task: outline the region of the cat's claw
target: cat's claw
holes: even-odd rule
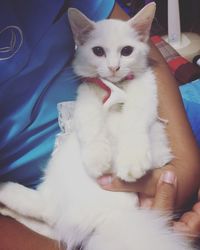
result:
[[[145,175],[146,172],[152,168],[152,160],[151,155],[149,151],[138,152],[133,153],[134,151],[132,152],[126,152],[122,154],[122,153],[117,157],[115,165],[117,170],[117,173],[116,173],[118,177],[128,182],[133,182]]]

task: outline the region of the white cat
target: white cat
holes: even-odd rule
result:
[[[126,22],[115,20],[106,20],[94,23],[76,9],[69,9],[69,19],[77,46],[74,67],[75,72],[85,80],[80,86],[72,117],[62,120],[67,131],[58,137],[59,143],[52,156],[45,174],[43,183],[35,191],[16,183],[5,183],[0,185],[0,202],[6,206],[1,208],[1,214],[9,215],[36,231],[42,234],[66,243],[67,249],[71,250],[78,246],[85,250],[186,250],[193,249],[186,240],[172,232],[167,225],[169,219],[156,212],[139,208],[137,194],[111,192],[102,190],[96,182],[96,178],[106,173],[112,173],[127,181],[134,181],[144,175],[147,171],[156,167],[161,167],[172,159],[164,129],[164,125],[158,118],[158,103],[156,81],[151,69],[148,65],[148,47],[147,42],[151,25],[155,11],[155,4],[151,3],[144,8],[132,19]],[[109,83],[112,91],[106,87]]]

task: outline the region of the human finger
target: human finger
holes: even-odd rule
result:
[[[151,197],[141,193],[138,193],[140,207],[144,208],[148,208],[148,209],[152,208],[152,204],[153,204],[154,197]]]
[[[139,179],[135,182],[127,182],[115,176],[109,175],[105,175],[97,179],[98,184],[104,189],[111,191],[122,192],[138,192],[142,191],[142,193],[145,192],[143,193],[153,194],[155,190],[154,189],[154,179],[151,172],[150,172],[146,174],[146,175]]]
[[[178,222],[174,222],[173,227],[175,231],[181,232],[185,234],[187,236],[191,238],[196,238],[200,236],[200,215],[193,211],[185,212]]]
[[[160,211],[169,213],[173,211],[174,210],[177,192],[177,178],[173,172],[171,171],[165,171],[160,177],[160,178],[156,187],[156,191],[155,196],[153,202],[152,208]]]
[[[190,229],[187,224],[183,223],[185,222],[177,221],[173,221],[173,222],[172,226],[175,231],[180,232],[186,235],[191,235]]]
[[[190,239],[195,240],[193,239],[198,239],[200,236],[200,201],[193,206],[192,210],[183,214],[179,220],[180,221],[174,221],[173,224],[173,229],[178,232],[181,233],[182,233]]]
[[[135,192],[144,194],[148,196],[153,197],[155,193],[157,183],[158,183],[159,178],[163,171],[174,169],[174,167],[170,164],[167,165],[161,168],[155,169],[151,171],[149,171],[146,175],[134,182],[127,182],[115,176],[109,175],[105,175],[97,179],[98,184],[104,189],[111,191],[124,192]]]

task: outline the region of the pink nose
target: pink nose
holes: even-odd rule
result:
[[[109,66],[108,69],[112,72],[114,73],[115,72],[119,70],[121,68],[118,66]]]

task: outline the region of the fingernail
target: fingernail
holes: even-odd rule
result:
[[[167,171],[163,173],[160,178],[159,183],[163,183],[162,182],[173,185],[176,185],[176,179],[177,179],[174,173],[170,171]]]
[[[98,184],[102,186],[106,186],[112,183],[113,178],[111,177],[113,176],[104,176],[97,179]]]
[[[151,208],[152,206],[152,200],[148,199],[146,199],[141,202],[141,207],[144,208]]]

